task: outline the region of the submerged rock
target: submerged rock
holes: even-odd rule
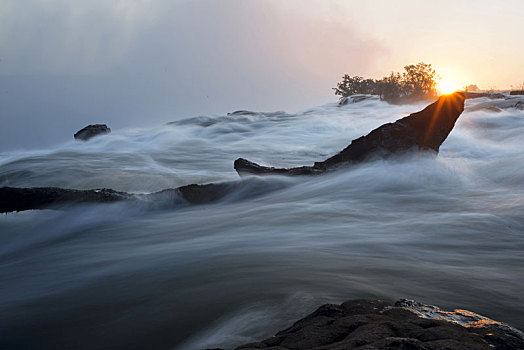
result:
[[[353,104],[368,100],[379,100],[379,97],[374,95],[358,94],[349,96],[343,98],[339,101],[338,106],[343,106],[349,104]]]
[[[15,212],[35,209],[58,208],[72,204],[87,203],[108,203],[133,200],[154,200],[160,197],[174,194],[178,198],[183,198],[187,197],[187,201],[191,203],[198,204],[205,203],[220,198],[224,196],[222,184],[210,184],[208,185],[189,185],[174,189],[169,189],[149,194],[134,194],[107,189],[77,190],[51,187],[31,188],[22,188],[4,187],[0,188],[0,213]]]
[[[265,167],[242,158],[237,159],[234,163],[234,167],[239,175],[252,174],[312,175],[319,174],[345,164],[353,164],[364,161],[372,157],[380,157],[384,158],[411,150],[428,150],[438,153],[439,148],[453,128],[456,121],[464,109],[464,103],[465,97],[464,93],[458,92],[442,96],[435,102],[431,104],[421,111],[400,119],[393,123],[387,123],[372,131],[367,135],[353,140],[349,146],[334,156],[322,162],[317,162],[312,166],[305,166],[294,168],[281,168]]]
[[[106,189],[79,190],[50,187],[30,188],[22,188],[4,187],[0,188],[0,213],[15,212],[36,209],[59,209],[73,204],[106,203],[129,201],[148,203],[158,208],[172,208],[186,204],[206,204],[221,200],[233,194],[232,198],[236,201],[263,195],[283,188],[286,183],[271,181],[261,181],[261,179],[247,179],[243,180],[219,183],[213,183],[201,185],[197,184],[192,184],[147,194],[135,194]]]
[[[465,92],[465,95],[466,99],[470,99],[486,97],[492,99],[503,99],[507,96],[501,93],[489,92]]]
[[[318,349],[359,349],[363,350],[392,349],[434,350],[455,349],[524,349],[524,338],[522,332],[507,325],[465,310],[443,311],[437,307],[403,299],[392,305],[386,301],[358,299],[346,301],[340,305],[328,304],[322,306],[311,314],[296,322],[290,327],[265,340],[240,346],[236,350],[264,349],[285,350]]]
[[[86,141],[90,139],[95,136],[100,135],[107,134],[111,132],[111,129],[105,124],[95,124],[93,125],[89,125],[80,130],[76,133],[74,134],[74,138],[78,140]]]
[[[524,110],[524,97],[517,96],[509,98],[502,100],[497,100],[489,101],[470,106],[467,109],[467,111],[476,111],[483,110],[495,112],[499,112],[505,109],[510,109],[512,108],[520,110]]]
[[[226,114],[228,115],[255,115],[259,113],[251,111],[245,110],[239,110],[229,113]]]

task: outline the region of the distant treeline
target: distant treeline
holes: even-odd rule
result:
[[[341,96],[341,98],[356,94],[371,94],[380,96],[380,99],[391,102],[396,102],[408,100],[414,100],[432,98],[437,95],[436,87],[437,81],[435,70],[431,68],[431,64],[426,64],[422,62],[415,65],[409,65],[404,67],[405,71],[403,74],[393,72],[389,75],[379,80],[369,79],[365,79],[359,76],[352,77],[346,74],[333,90],[335,90],[335,94]]]

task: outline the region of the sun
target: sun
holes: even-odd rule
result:
[[[449,94],[454,92],[458,90],[459,88],[457,84],[456,84],[452,81],[445,79],[441,79],[437,85],[437,90],[442,94]]]

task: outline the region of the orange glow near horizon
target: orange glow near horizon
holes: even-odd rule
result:
[[[459,90],[459,86],[454,82],[443,78],[437,84],[437,90],[442,94],[449,94]]]

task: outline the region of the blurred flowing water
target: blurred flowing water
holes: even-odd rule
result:
[[[510,108],[499,112],[472,108],[488,99],[468,100],[467,107],[436,158],[426,153],[387,161],[375,161],[316,177],[246,179],[244,189],[215,204],[173,207],[166,203],[126,203],[72,206],[63,210],[28,211],[0,217],[0,347],[12,349],[101,348],[155,348],[176,349],[229,348],[272,335],[326,302],[338,303],[351,298],[412,299],[446,308],[465,308],[523,329],[524,299],[524,111]],[[48,150],[0,153],[0,185],[21,187],[54,186],[80,189],[107,188],[139,194],[194,183],[240,181],[232,166],[237,156],[272,166],[308,165],[337,153],[351,141],[380,125],[424,108],[422,104],[393,106],[374,99],[341,107],[331,104],[296,113],[249,113],[191,118],[152,128],[122,130],[82,143],[73,141]]]

